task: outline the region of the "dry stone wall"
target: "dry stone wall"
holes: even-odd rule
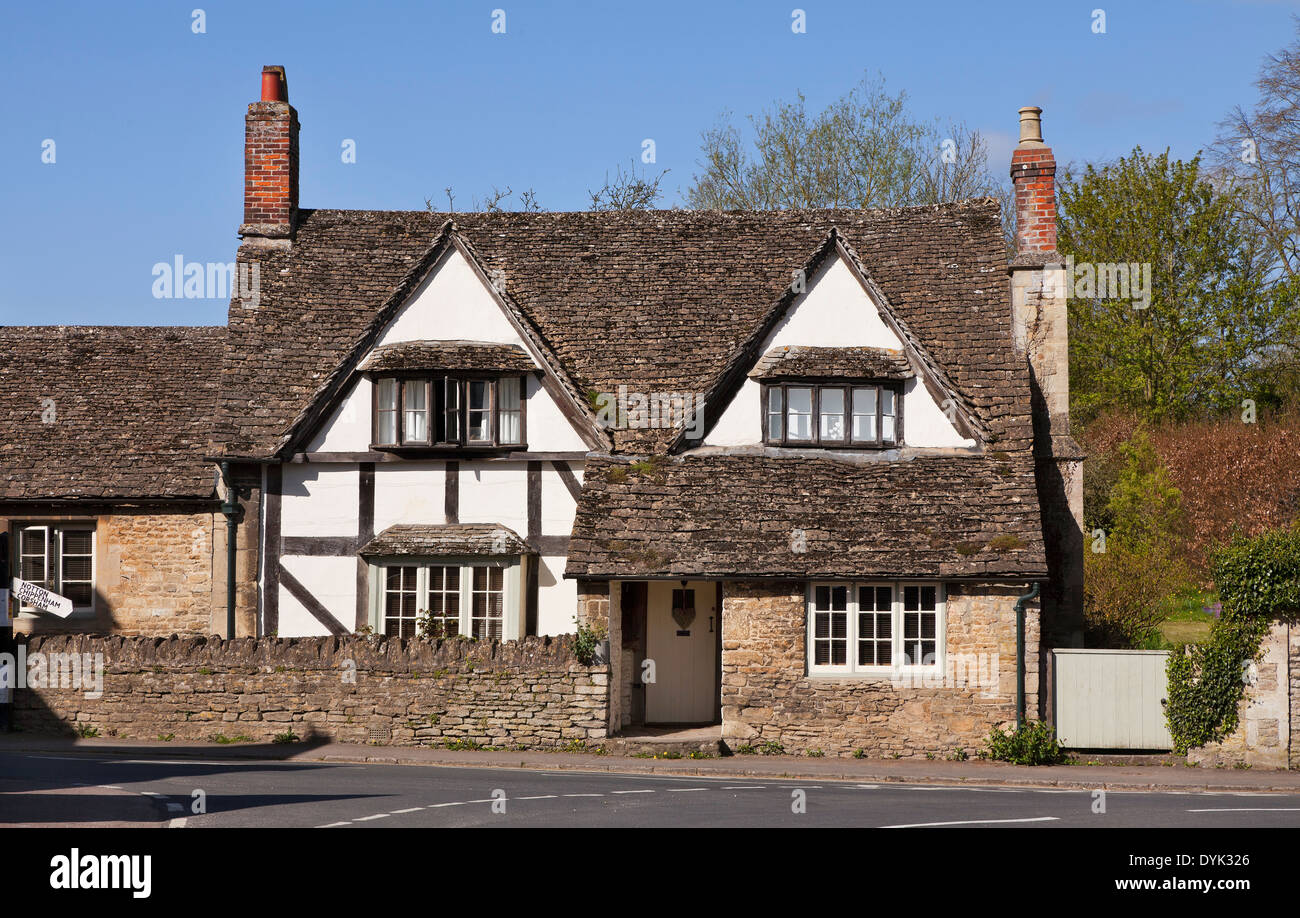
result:
[[[608,668],[582,665],[574,655],[572,637],[529,637],[517,642],[425,641],[354,636],[285,639],[139,638],[50,635],[26,640],[26,654],[103,654],[103,697],[75,688],[31,688],[15,691],[15,725],[30,732],[67,733],[92,728],[101,736],[202,741],[220,736],[264,743],[291,732],[303,739],[412,745],[470,742],[485,746],[544,748],[601,740],[606,736]]]

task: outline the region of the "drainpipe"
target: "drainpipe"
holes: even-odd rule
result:
[[[1032,582],[1030,591],[1018,597],[1015,603],[1016,623],[1017,696],[1017,729],[1023,727],[1025,719],[1025,605],[1039,596],[1040,588],[1040,583]]]
[[[230,476],[229,462],[224,459],[221,463],[221,473],[227,493],[221,509],[227,520],[227,587],[226,596],[227,630],[228,639],[233,639],[236,634],[236,551],[238,504],[237,493]]]

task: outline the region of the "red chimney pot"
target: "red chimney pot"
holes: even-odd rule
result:
[[[283,67],[275,66],[265,66],[262,75],[261,102],[287,102],[287,86]]]

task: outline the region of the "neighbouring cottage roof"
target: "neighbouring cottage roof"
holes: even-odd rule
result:
[[[468,341],[411,341],[379,346],[360,364],[360,369],[366,371],[428,370],[449,370],[525,372],[538,369],[526,350],[517,345]]]
[[[788,346],[769,350],[758,362],[748,375],[754,379],[811,378],[841,377],[852,379],[878,379],[901,380],[916,376],[905,354],[899,350],[868,347],[822,347]]]
[[[565,573],[572,577],[629,577],[646,576],[834,578],[897,577],[989,578],[1046,576],[1046,570],[1032,460],[1029,454],[985,456],[922,456],[890,461],[878,455],[849,459],[824,452],[739,450],[636,461],[609,456],[589,459]]]
[[[460,555],[511,556],[526,553],[530,550],[524,541],[517,533],[501,524],[440,524],[436,525],[395,525],[384,530],[364,545],[358,553],[364,556],[453,556]]]
[[[9,327],[0,328],[0,500],[206,498],[214,496],[214,466],[204,459],[216,405],[225,328],[215,327]]]
[[[1028,446],[1030,436],[1028,372],[1011,350],[1009,294],[998,204],[990,200],[879,211],[843,210],[747,212],[649,211],[583,213],[464,213],[303,210],[290,250],[241,250],[241,258],[260,262],[260,290],[256,309],[232,302],[214,449],[234,457],[269,458],[284,446],[284,438],[393,297],[413,288],[412,275],[427,267],[431,247],[444,230],[462,239],[483,272],[504,279],[504,295],[518,310],[528,337],[555,356],[566,387],[584,403],[591,392],[712,392],[733,357],[751,342],[788,296],[791,275],[805,269],[834,233],[889,300],[889,307],[945,376],[978,425],[1009,451]],[[611,445],[618,452],[663,452],[673,440],[673,430],[617,430]]]

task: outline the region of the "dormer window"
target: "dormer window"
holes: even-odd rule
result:
[[[764,418],[763,437],[765,444],[781,446],[815,446],[823,448],[885,448],[899,445],[902,441],[901,399],[897,381],[816,382],[790,381],[763,385]]]
[[[379,376],[375,381],[374,446],[382,448],[418,447],[437,448],[503,448],[524,446],[524,377],[516,375],[487,376],[438,373],[434,375]]]

